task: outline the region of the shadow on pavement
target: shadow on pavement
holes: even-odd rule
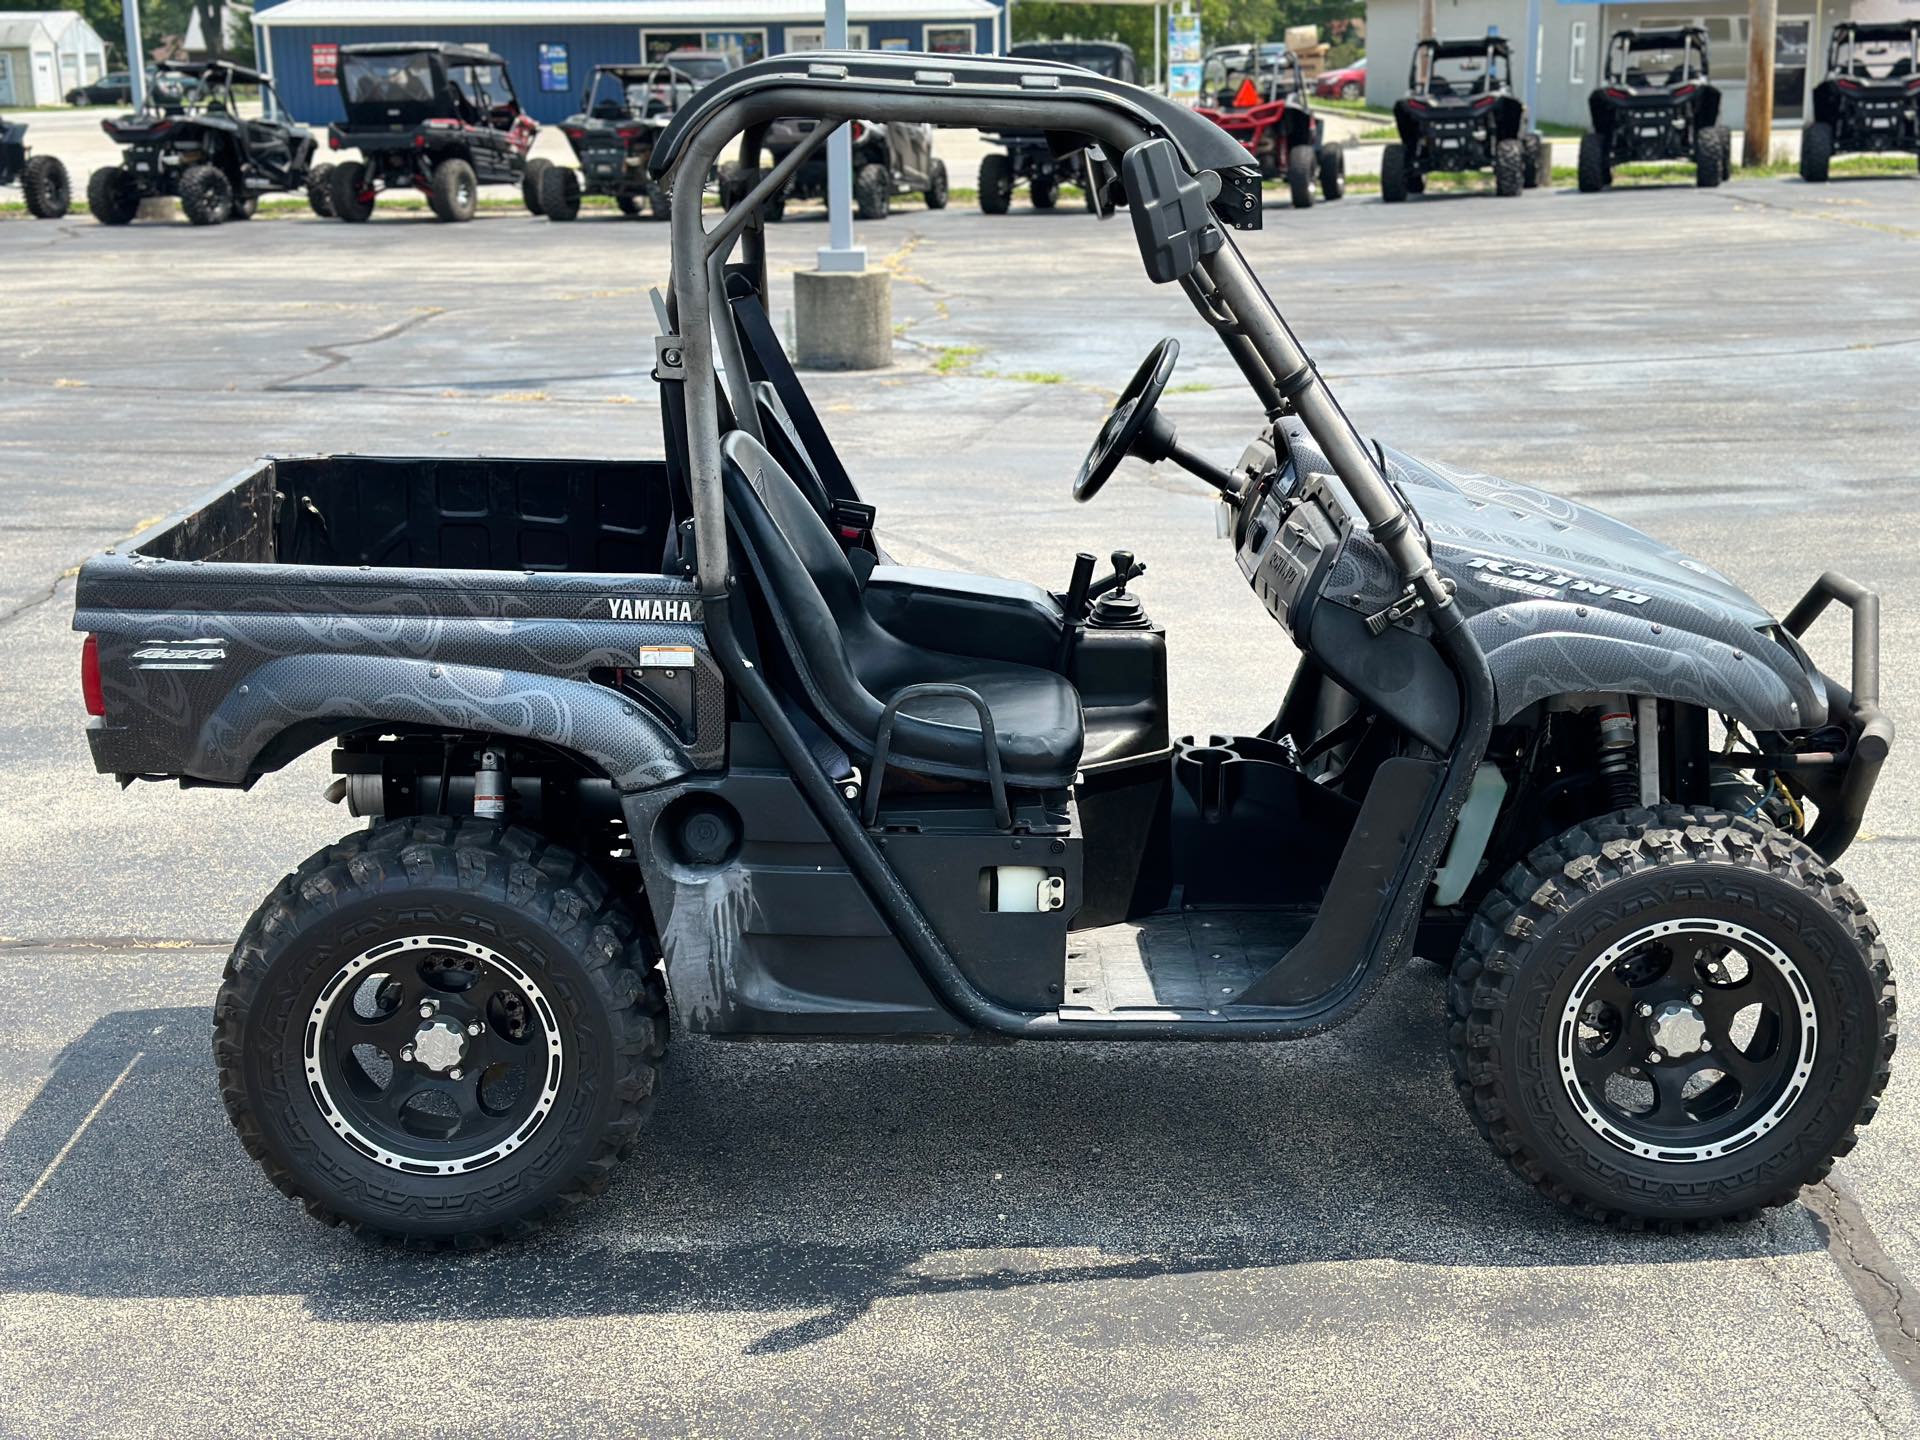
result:
[[[648,1135],[613,1190],[535,1242],[470,1256],[398,1252],[317,1227],[267,1185],[229,1131],[215,1087],[206,1010],[187,1007],[109,1013],[64,1051],[45,1085],[0,1144],[0,1295],[34,1291],[107,1298],[298,1296],[316,1318],[366,1322],[798,1311],[804,1316],[753,1341],[748,1353],[780,1353],[838,1334],[886,1299],[1379,1259],[1439,1268],[1697,1263],[1818,1250],[1820,1237],[1798,1205],[1753,1226],[1682,1238],[1613,1234],[1565,1216],[1512,1179],[1474,1133],[1443,1070],[1437,973],[1415,966],[1345,1030],[1290,1046],[1062,1045],[858,1048],[679,1041]]]

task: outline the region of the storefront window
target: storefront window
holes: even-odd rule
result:
[[[959,26],[928,26],[925,31],[927,52],[939,54],[971,54],[975,48],[975,31],[973,25]]]

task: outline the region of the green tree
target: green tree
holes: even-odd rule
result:
[[[1113,40],[1128,44],[1143,62],[1150,63],[1154,48],[1155,12],[1151,6],[1058,3],[1054,0],[1017,0],[1013,10],[1013,37],[1016,42],[1062,38]],[[1289,25],[1317,24],[1326,40],[1331,20],[1357,18],[1364,14],[1364,0],[1199,0],[1202,36],[1205,46],[1279,40]]]

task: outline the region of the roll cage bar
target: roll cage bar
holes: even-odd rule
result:
[[[1415,94],[1427,94],[1432,86],[1434,62],[1453,59],[1486,58],[1487,72],[1481,93],[1496,87],[1505,88],[1511,83],[1511,48],[1505,37],[1489,35],[1467,39],[1425,39],[1417,43],[1410,63],[1408,89]],[[1497,61],[1499,78],[1495,80]],[[1422,75],[1423,61],[1426,73]]]
[[[1623,84],[1630,68],[1631,57],[1636,54],[1664,50],[1678,50],[1682,52],[1683,79],[1709,79],[1707,32],[1699,27],[1686,27],[1678,29],[1639,31],[1624,29],[1615,32],[1610,40],[1604,79]]]
[[[652,152],[651,172],[685,193],[698,193],[731,141],[754,172],[766,127],[777,118],[812,118],[823,122],[737,199],[709,231],[697,203],[672,206],[670,288],[663,307],[668,333],[656,337],[656,380],[681,389],[695,569],[709,644],[727,680],[782,754],[803,796],[943,1002],[977,1027],[1012,1036],[1062,1038],[1058,1017],[1008,1007],[975,989],[812,753],[735,632],[722,466],[721,365],[737,426],[761,440],[739,333],[725,310],[729,255],[743,239],[744,268],[765,288],[764,202],[839,128],[858,119],[997,131],[1043,131],[1062,143],[1087,149],[1106,190],[1123,189],[1147,275],[1156,283],[1176,281],[1226,347],[1271,417],[1297,415],[1405,583],[1408,602],[1424,606],[1437,647],[1460,683],[1461,715],[1450,754],[1382,903],[1376,936],[1404,935],[1487,745],[1496,706],[1486,658],[1433,565],[1417,521],[1385,476],[1380,455],[1358,433],[1231,238],[1229,223],[1252,229],[1239,206],[1249,180],[1257,203],[1258,172],[1250,155],[1208,119],[1148,92],[1071,66],[1036,60],[830,51],[761,60],[710,84],[679,112]],[[1301,1021],[1288,1017],[1188,1026],[1159,1021],[1071,1022],[1071,1034],[1191,1035],[1195,1029],[1288,1033]]]
[[[1856,54],[1856,47],[1861,44],[1905,42],[1911,52],[1907,59],[1908,69],[1887,78],[1906,78],[1920,66],[1920,20],[1885,22],[1840,22],[1834,26],[1830,36],[1828,54],[1828,74],[1860,77],[1867,62]]]

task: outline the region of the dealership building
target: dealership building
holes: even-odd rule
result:
[[[1697,24],[1708,33],[1711,79],[1723,91],[1723,118],[1737,129],[1745,116],[1749,37],[1747,0],[1682,0],[1678,3],[1606,4],[1543,0],[1538,55],[1538,121],[1584,127],[1589,123],[1587,96],[1600,82],[1609,35],[1621,29],[1666,29]],[[1920,16],[1920,0],[1777,0],[1773,115],[1776,127],[1797,127],[1807,115],[1812,87],[1824,77],[1827,36],[1838,21],[1880,22]],[[1366,99],[1384,108],[1405,94],[1418,21],[1419,0],[1367,0],[1368,65]],[[1442,38],[1470,37],[1494,30],[1510,39],[1515,49],[1515,89],[1521,90],[1522,39],[1526,23],[1526,0],[1434,0],[1436,33]]]
[[[772,54],[823,48],[825,31],[822,0],[276,0],[260,0],[253,15],[260,52],[284,108],[302,123],[323,124],[342,118],[336,68],[339,46],[364,42],[421,40],[479,45],[505,58],[522,105],[539,122],[556,122],[576,109],[581,91],[596,64],[654,59],[679,49],[721,51],[743,64]],[[858,48],[993,53],[1005,48],[1005,0],[847,0],[850,43]]]

